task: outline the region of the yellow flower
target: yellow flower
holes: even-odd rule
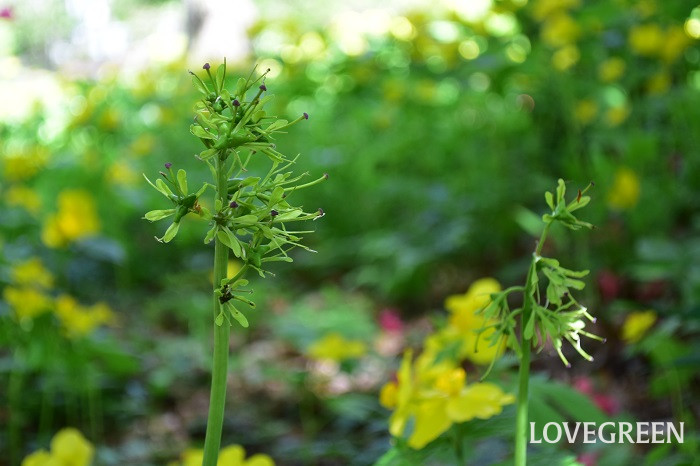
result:
[[[59,460],[58,460],[45,450],[42,449],[31,454],[24,458],[20,466],[62,466]]]
[[[642,56],[653,56],[658,54],[663,50],[665,38],[662,30],[657,24],[652,23],[631,27],[628,38],[629,45],[633,51]]]
[[[217,462],[217,466],[274,466],[274,461],[268,455],[262,454],[256,454],[245,460],[245,451],[243,447],[238,445],[232,445],[221,449]],[[182,453],[182,466],[201,466],[203,461],[204,454],[202,449],[195,449],[191,448]]]
[[[591,123],[595,118],[598,113],[598,106],[596,102],[590,99],[585,99],[577,102],[574,111],[574,116],[577,121],[582,125],[587,125]]]
[[[569,45],[559,49],[553,54],[552,59],[552,63],[555,68],[561,71],[566,71],[577,63],[580,59],[580,53],[579,48],[573,45]]]
[[[32,148],[17,150],[11,150],[4,154],[3,161],[3,172],[5,180],[14,181],[21,181],[32,177],[44,167],[49,152],[43,147],[37,146]]]
[[[56,298],[55,307],[55,313],[69,337],[74,338],[81,337],[89,334],[96,328],[102,325],[114,323],[115,318],[113,312],[105,303],[98,303],[90,307],[82,307],[73,297],[66,295],[62,295]]]
[[[123,160],[121,160],[112,164],[107,170],[106,177],[108,181],[116,185],[122,185],[127,186],[135,184],[140,178],[127,162]]]
[[[53,284],[54,278],[50,271],[46,269],[39,258],[32,258],[22,262],[13,265],[11,275],[13,282],[18,285],[37,285],[46,289],[52,288]]]
[[[514,402],[514,396],[505,393],[496,385],[489,383],[478,383],[466,386],[466,372],[461,368],[456,368],[443,374],[436,383],[433,391],[422,394],[415,410],[415,428],[408,440],[408,444],[411,448],[420,449],[437,438],[449,428],[454,423],[466,422],[475,418],[487,419],[502,412],[502,406]]]
[[[51,442],[51,451],[40,450],[29,455],[22,461],[21,466],[87,466],[91,465],[94,454],[94,447],[77,429],[71,428],[64,428],[55,434]]]
[[[483,328],[493,323],[485,320],[478,312],[489,303],[491,294],[500,291],[500,285],[494,278],[483,278],[473,283],[466,294],[449,296],[446,300],[445,307],[451,314],[448,319],[448,327],[441,332],[443,337],[449,340],[454,339],[461,339],[462,343],[460,351],[460,356],[468,358],[478,364],[488,364],[504,350],[505,342],[491,346],[489,339],[494,329],[486,329],[480,335],[476,334]]]
[[[388,409],[392,409],[396,407],[397,403],[398,395],[398,386],[396,382],[388,382],[381,388],[379,396],[379,401],[381,405]]]
[[[307,352],[310,357],[317,359],[328,359],[340,362],[349,359],[357,358],[366,353],[366,346],[363,342],[355,340],[348,340],[338,333],[332,332],[319,339],[308,348]]]
[[[626,104],[620,104],[612,107],[608,109],[605,114],[605,121],[609,126],[614,127],[618,126],[626,120],[630,113],[630,107]]]
[[[33,190],[24,186],[14,186],[9,188],[5,194],[5,200],[9,206],[18,206],[23,208],[29,212],[35,214],[38,212],[41,206],[41,201],[39,195]]]
[[[553,47],[562,47],[574,43],[578,38],[580,34],[580,28],[572,17],[565,13],[559,13],[546,20],[542,27],[540,34],[542,41],[546,44]]]
[[[537,0],[533,5],[533,17],[538,20],[541,21],[551,15],[565,10],[574,8],[580,5],[580,0]]]
[[[661,52],[661,56],[667,63],[671,63],[681,56],[691,41],[682,26],[671,26],[667,32]]]
[[[99,231],[100,226],[93,200],[89,193],[79,190],[67,190],[60,193],[58,197],[58,213],[48,216],[42,232],[42,240],[47,246],[56,248],[65,246],[72,241],[91,235]]]
[[[650,77],[646,83],[646,89],[649,94],[662,94],[666,92],[670,88],[671,82],[671,77],[668,72],[663,70],[656,73]]]
[[[87,466],[91,464],[94,453],[94,448],[90,442],[84,438],[80,431],[74,428],[64,428],[55,435],[51,441],[51,452],[53,456],[61,461],[63,466]]]
[[[629,209],[635,206],[639,199],[641,189],[639,177],[634,171],[626,167],[620,167],[616,172],[614,181],[611,189],[608,195],[608,203],[612,208],[621,210],[625,209]]]
[[[147,155],[152,152],[156,144],[156,140],[154,136],[150,134],[145,133],[142,134],[133,141],[129,147],[129,152],[135,155],[139,156],[143,156]]]
[[[50,310],[51,306],[51,299],[42,292],[34,288],[26,287],[16,287],[8,286],[3,291],[3,297],[13,311],[19,320],[32,319]]]
[[[624,74],[626,67],[626,63],[622,58],[616,57],[612,57],[602,62],[598,68],[598,75],[601,81],[606,82],[610,82],[617,81]]]
[[[627,343],[635,343],[639,341],[654,324],[657,319],[657,314],[652,310],[647,310],[645,311],[639,311],[628,314],[623,324],[622,331],[622,339]]]

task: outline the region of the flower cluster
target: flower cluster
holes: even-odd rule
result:
[[[165,164],[166,170],[156,182],[147,181],[173,204],[173,208],[150,211],[144,215],[150,222],[173,217],[173,221],[159,241],[169,243],[178,233],[181,219],[192,212],[210,222],[210,228],[204,239],[205,244],[215,240],[230,250],[243,264],[238,273],[221,281],[216,292],[221,308],[215,319],[217,326],[233,318],[246,328],[248,320],[232,303],[237,300],[252,306],[252,302],[241,296],[248,281],[242,278],[247,269],[253,269],[262,277],[266,275],[265,262],[292,262],[289,251],[296,247],[312,251],[301,243],[301,234],[309,232],[288,229],[288,223],[317,219],[325,215],[322,209],[312,212],[305,212],[302,207],[291,204],[290,199],[294,192],[317,184],[328,178],[326,174],[313,181],[301,183],[306,174],[294,176],[290,168],[297,159],[287,159],[272,142],[276,134],[309,117],[307,112],[290,122],[266,114],[264,106],[273,96],[262,96],[268,90],[265,81],[266,72],[256,78],[240,78],[232,91],[226,89],[226,62],[213,73],[208,63],[203,67],[209,78],[209,85],[192,72],[193,83],[204,97],[195,105],[196,115],[189,131],[199,139],[206,148],[195,157],[207,164],[212,173],[214,184],[205,183],[194,194],[188,191],[187,173],[182,168],[175,173],[170,163]],[[253,157],[266,157],[271,163],[269,170],[260,176],[251,175],[249,165]],[[199,199],[209,187],[216,191],[214,211],[210,212],[200,204]]]
[[[94,447],[76,428],[64,428],[55,434],[51,441],[50,448],[50,452],[42,449],[29,455],[22,461],[21,466],[91,466],[94,454]]]
[[[367,348],[364,342],[356,340],[351,340],[344,337],[339,333],[335,332],[331,332],[311,344],[307,350],[309,357],[320,360],[330,360],[340,362],[350,359],[361,357],[366,353]]]
[[[31,325],[32,321],[43,314],[53,312],[66,336],[70,338],[78,338],[88,335],[98,327],[104,325],[112,324],[115,319],[113,312],[105,303],[97,303],[91,306],[84,306],[78,303],[73,297],[63,294],[54,298],[52,294],[53,290],[54,278],[38,258],[31,258],[25,261],[15,264],[11,271],[12,284],[3,289],[3,297],[10,307],[19,324],[23,326]]]
[[[97,233],[101,227],[93,199],[89,193],[81,190],[67,190],[60,193],[58,197],[58,211],[46,219],[42,233],[42,240],[48,246],[54,248],[64,247],[74,241]]]
[[[414,428],[408,437],[408,445],[415,449],[421,449],[449,429],[453,423],[462,423],[476,418],[487,419],[500,413],[503,406],[513,402],[514,398],[492,383],[477,383],[467,384],[466,373],[460,364],[467,358],[479,364],[489,363],[499,356],[505,346],[502,339],[494,344],[486,338],[479,338],[479,332],[491,335],[494,323],[477,312],[490,303],[490,294],[500,290],[500,285],[494,279],[486,278],[474,283],[464,295],[450,296],[445,302],[450,314],[447,325],[425,339],[422,353],[414,360],[412,351],[405,351],[396,381],[387,383],[381,390],[380,401],[383,406],[394,411],[391,416],[389,430],[393,436],[402,436],[412,418]]]

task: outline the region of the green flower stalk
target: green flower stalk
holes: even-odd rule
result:
[[[181,220],[189,214],[195,214],[209,221],[210,227],[204,238],[205,244],[214,242],[214,276],[213,305],[214,345],[210,402],[204,450],[203,466],[216,466],[220,446],[225,403],[230,329],[234,320],[243,327],[249,327],[248,319],[240,308],[242,304],[254,310],[255,304],[244,296],[250,292],[246,275],[251,269],[263,277],[272,274],[265,267],[271,262],[293,262],[288,251],[298,247],[314,252],[303,244],[301,235],[310,232],[288,229],[289,223],[320,219],[324,214],[322,208],[310,213],[290,202],[295,191],[313,186],[327,179],[326,174],[312,181],[304,182],[308,174],[294,175],[290,169],[296,158],[290,160],[278,150],[273,142],[275,135],[308,118],[307,112],[290,122],[267,114],[263,107],[273,96],[262,96],[268,90],[265,81],[266,72],[254,79],[252,75],[238,80],[234,89],[230,91],[224,87],[226,79],[226,61],[213,73],[208,63],[203,66],[208,78],[206,82],[191,71],[194,86],[204,96],[195,106],[195,117],[189,131],[203,143],[205,149],[195,156],[209,167],[214,182],[204,184],[193,194],[188,189],[187,173],[182,169],[174,171],[171,163],[164,164],[167,172],[160,172],[161,178],[147,182],[171,202],[171,208],[145,213],[146,220],[155,221],[172,217],[172,222],[158,242],[168,243],[174,239],[180,228]],[[271,166],[264,176],[253,176],[248,173],[249,162],[257,157],[267,158]],[[234,277],[226,276],[229,252],[244,263]],[[209,189],[214,190],[214,208],[212,213],[200,204],[200,198]]]
[[[586,276],[590,271],[572,271],[561,266],[558,260],[541,256],[551,224],[558,222],[571,230],[590,229],[594,226],[577,218],[572,213],[590,203],[590,197],[584,194],[593,186],[592,182],[583,192],[579,190],[575,199],[567,203],[565,199],[566,185],[560,178],[555,193],[545,192],[545,200],[552,212],[543,215],[544,228],[535,249],[524,286],[515,286],[491,295],[491,302],[482,311],[486,320],[498,321],[488,338],[494,346],[505,339],[520,359],[519,374],[519,387],[516,412],[515,466],[525,466],[528,428],[528,397],[531,350],[533,346],[540,351],[545,347],[547,340],[551,342],[562,361],[567,367],[571,366],[562,349],[565,340],[585,359],[592,362],[593,358],[581,347],[581,336],[603,341],[601,337],[584,331],[587,320],[595,323],[595,318],[571,295],[571,290],[582,290],[586,284],[579,279]],[[522,294],[522,307],[511,310],[507,298],[514,293]],[[515,333],[518,317],[520,322],[520,338]],[[542,277],[546,279],[546,289],[543,285]]]

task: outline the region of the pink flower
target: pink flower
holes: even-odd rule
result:
[[[587,377],[578,377],[573,382],[573,387],[578,391],[586,395],[603,411],[608,415],[616,414],[620,409],[618,401],[612,396],[596,392],[591,379]]]
[[[11,7],[3,7],[0,11],[0,18],[8,19],[9,20],[13,19],[13,11]]]
[[[596,466],[597,464],[597,455],[594,453],[582,453],[577,457],[577,461],[582,464],[586,466]]]
[[[398,312],[394,309],[387,308],[382,310],[379,315],[379,322],[380,326],[384,331],[391,332],[402,332],[404,324],[399,316]]]

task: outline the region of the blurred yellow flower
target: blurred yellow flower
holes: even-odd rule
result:
[[[687,36],[682,26],[671,26],[667,31],[663,46],[661,52],[661,58],[670,64],[680,57],[691,42],[690,38]]]
[[[119,160],[110,165],[106,173],[106,179],[111,183],[117,185],[129,186],[134,184],[141,179],[141,178],[125,160]]]
[[[12,266],[11,277],[14,283],[18,285],[37,285],[46,289],[50,289],[53,285],[54,278],[50,271],[46,269],[39,258],[34,257],[22,262],[17,263]]]
[[[552,59],[552,63],[555,68],[561,71],[566,71],[577,63],[580,59],[580,53],[579,48],[573,45],[569,45],[559,49],[553,54]]]
[[[642,25],[636,26],[631,29],[628,36],[628,41],[631,48],[635,53],[644,56],[653,56],[658,54],[663,50],[665,38],[663,32],[659,25],[654,23],[649,23]]]
[[[80,305],[73,297],[66,295],[60,295],[55,302],[55,312],[69,338],[78,338],[89,334],[96,328],[102,325],[107,325],[111,324],[116,320],[113,312],[105,303],[98,303],[92,306],[86,307]]]
[[[7,286],[3,291],[3,297],[19,320],[32,319],[50,310],[52,303],[51,298],[40,291],[33,287],[21,287]]]
[[[625,121],[628,117],[631,111],[627,104],[623,104],[621,105],[617,105],[607,109],[605,113],[605,121],[609,126],[614,127],[618,126]]]
[[[538,20],[541,21],[551,15],[564,10],[572,9],[580,5],[580,0],[536,0],[533,4],[532,11],[533,17]]]
[[[649,94],[662,94],[668,91],[671,85],[671,77],[667,71],[662,70],[649,77],[646,83],[646,89]]]
[[[393,436],[399,436],[403,434],[409,418],[415,418],[414,428],[408,439],[408,444],[411,448],[420,449],[441,435],[454,423],[465,422],[475,418],[486,419],[500,413],[503,405],[514,402],[513,395],[505,394],[497,385],[486,383],[466,384],[466,373],[460,366],[444,369],[431,384],[422,383],[417,373],[411,369],[412,352],[407,351],[404,355],[397,377],[397,382],[390,382],[382,388],[382,404],[390,409],[395,408],[390,419],[390,431]]]
[[[544,43],[552,47],[562,47],[574,43],[578,38],[580,34],[580,28],[574,19],[569,15],[565,13],[559,13],[547,19],[543,24],[540,33],[541,38]]]
[[[494,329],[486,329],[478,336],[478,332],[493,322],[486,321],[478,312],[490,302],[490,295],[501,290],[500,284],[494,278],[483,278],[474,282],[465,294],[449,296],[445,302],[445,307],[450,313],[448,320],[448,326],[441,332],[445,338],[462,340],[460,352],[460,356],[468,358],[478,364],[487,364],[500,355],[505,348],[505,339],[502,344],[491,345],[489,339]]]
[[[397,406],[398,394],[398,386],[396,382],[388,382],[381,388],[379,396],[379,401],[381,405],[388,409],[392,409]]]
[[[616,81],[623,76],[626,68],[626,63],[622,58],[616,57],[611,57],[600,64],[598,68],[598,75],[601,81],[606,82],[611,82]]]
[[[594,101],[590,99],[584,99],[577,102],[574,111],[574,116],[577,121],[582,125],[587,125],[591,123],[595,118],[598,113],[598,104]]]
[[[147,133],[145,133],[140,135],[133,141],[129,147],[129,153],[139,156],[144,156],[150,154],[154,149],[156,144],[156,140],[154,136]]]
[[[62,247],[73,241],[93,234],[99,231],[100,225],[93,199],[88,192],[80,190],[67,190],[60,193],[58,197],[58,213],[48,216],[42,232],[42,240],[47,246],[55,248]]]
[[[657,314],[652,310],[647,310],[645,311],[638,311],[629,313],[624,321],[622,329],[622,339],[627,343],[635,343],[639,341],[655,323],[657,319]]]
[[[60,460],[62,465],[69,466],[87,466],[91,464],[94,453],[94,448],[90,442],[75,428],[64,428],[55,435],[51,441],[51,455]]]
[[[14,181],[21,181],[30,178],[40,171],[44,167],[45,161],[46,151],[41,149],[35,149],[24,151],[6,153],[3,159],[3,172],[5,180]]]
[[[36,191],[24,186],[11,186],[4,195],[6,203],[10,206],[16,206],[21,207],[33,214],[35,214],[40,210],[41,204],[40,198]]]
[[[366,353],[366,346],[363,342],[356,340],[349,340],[345,338],[340,334],[336,332],[332,332],[327,334],[323,337],[312,344],[307,351],[309,357],[316,359],[327,359],[339,362],[346,360],[360,357]]]
[[[94,453],[94,447],[76,428],[65,428],[56,433],[51,442],[51,451],[40,450],[29,455],[22,461],[21,466],[88,466],[92,464]]]
[[[217,463],[217,466],[274,466],[274,461],[268,455],[262,454],[256,454],[245,460],[245,451],[243,447],[238,445],[232,445],[224,448],[220,451]],[[201,466],[203,460],[204,454],[202,449],[195,449],[191,448],[186,450],[182,455],[182,466]]]
[[[614,209],[623,210],[633,208],[637,203],[639,199],[641,190],[639,177],[634,171],[626,167],[620,167],[616,172],[612,186],[608,194],[608,204]]]

